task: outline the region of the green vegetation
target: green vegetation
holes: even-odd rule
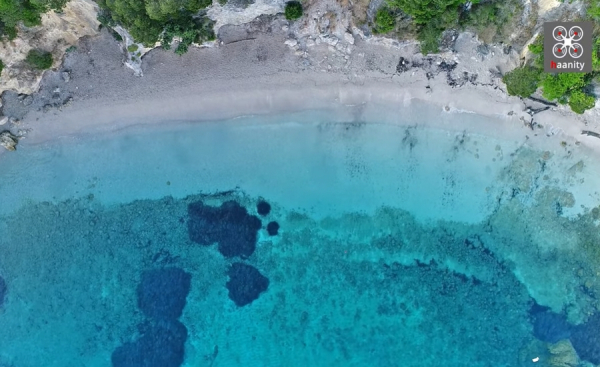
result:
[[[378,10],[375,17],[375,26],[373,30],[375,34],[380,34],[387,33],[393,30],[395,26],[396,22],[396,18],[391,9],[387,7],[383,7]]]
[[[58,11],[66,4],[67,0],[0,0],[0,37],[4,38],[13,39],[16,37],[17,33],[16,27],[19,22],[23,22],[24,26],[32,26],[39,25],[41,21],[41,14],[51,9]]]
[[[512,95],[517,95],[525,98],[531,95],[539,87],[541,87],[543,97],[552,101],[556,101],[561,104],[568,104],[575,113],[582,113],[595,105],[595,97],[585,92],[593,78],[600,74],[600,63],[598,55],[598,50],[600,47],[600,40],[596,37],[593,58],[593,71],[590,73],[547,73],[543,71],[543,37],[539,36],[528,47],[532,54],[534,55],[527,65],[516,69],[506,74],[503,78],[503,82],[506,84],[508,93]]]
[[[135,41],[143,44],[148,47],[152,47],[159,41],[167,50],[174,37],[183,38],[176,50],[177,54],[182,54],[186,52],[190,44],[196,42],[201,43],[215,38],[211,22],[208,18],[195,16],[199,11],[211,4],[211,0],[97,0],[101,10],[97,18],[105,27],[112,27],[116,24],[120,24],[129,31]]]
[[[303,9],[301,3],[297,1],[288,1],[285,6],[285,18],[288,20],[295,20],[301,17],[303,13]]]
[[[51,53],[40,50],[30,50],[26,58],[26,62],[35,69],[42,70],[48,69],[52,66],[53,62],[53,58]]]
[[[584,73],[570,73],[560,73],[554,74],[544,73],[543,77],[541,81],[542,93],[544,97],[550,100],[558,100],[558,102],[563,104],[567,102],[570,93],[576,90],[580,90],[585,87],[588,81],[588,75]]]
[[[541,69],[528,66],[515,69],[505,74],[502,80],[506,84],[509,95],[519,96],[524,98],[528,97],[536,91],[540,79]]]
[[[1,75],[3,68],[4,70],[4,64],[2,60],[0,60],[0,73]]]
[[[580,90],[576,90],[571,93],[569,99],[568,104],[575,113],[582,114],[586,110],[594,107],[595,103],[595,99],[594,96],[589,95],[584,92]]]
[[[138,50],[138,45],[136,44],[131,44],[131,45],[127,47],[127,49],[128,51],[133,53],[134,52]]]
[[[518,0],[496,0],[480,2],[480,0],[469,1],[465,0],[387,0],[387,4],[382,8],[385,13],[381,10],[377,12],[373,29],[374,33],[384,33],[381,29],[390,29],[390,14],[404,13],[410,16],[413,23],[417,28],[417,39],[421,41],[421,52],[425,54],[438,52],[440,37],[444,31],[450,29],[463,30],[467,29],[475,31],[484,42],[501,41],[507,39],[510,33],[514,15],[521,13],[522,3]]]
[[[70,46],[64,51],[68,53],[73,52],[77,50],[77,47],[73,45]]]

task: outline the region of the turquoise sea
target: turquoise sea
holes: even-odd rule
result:
[[[387,120],[336,119],[321,110],[274,116],[253,116],[218,122],[172,122],[159,126],[134,126],[110,133],[82,134],[29,145],[25,138],[16,153],[0,155],[0,367],[18,367],[383,366],[489,367],[517,366],[592,367],[600,364],[600,199],[595,161],[579,146],[549,136],[546,150],[528,142],[529,137],[513,140],[453,127],[499,125],[501,121],[468,114],[447,114],[418,105],[403,110],[394,123]]]

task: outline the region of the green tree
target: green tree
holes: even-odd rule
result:
[[[571,108],[575,113],[582,114],[585,110],[593,108],[595,105],[595,98],[592,96],[587,94],[580,90],[575,90],[570,95],[568,103]]]
[[[393,30],[395,26],[396,22],[396,18],[391,9],[387,7],[381,7],[377,12],[374,20],[375,22],[375,28],[373,29],[374,33],[381,33],[379,34],[387,33]]]
[[[460,4],[461,6],[468,1],[464,0],[390,0],[390,5],[400,9],[404,12],[412,17],[414,22],[421,25],[428,23],[432,19],[441,17],[450,9],[456,10]]]
[[[538,35],[534,41],[528,46],[529,51],[536,55],[539,55],[543,53],[543,45],[544,39],[542,35]]]
[[[51,53],[45,51],[39,50],[30,50],[26,57],[26,61],[29,65],[35,69],[42,70],[48,69],[52,66],[53,62],[53,58]]]
[[[303,13],[303,9],[301,3],[297,1],[288,1],[285,6],[285,15],[286,19],[291,20],[295,20],[301,17]]]
[[[549,100],[558,100],[559,103],[566,103],[569,93],[575,90],[580,90],[587,84],[589,77],[586,73],[572,73],[564,72],[566,73],[550,74],[545,74],[542,78],[541,84],[543,96]]]
[[[519,96],[524,98],[528,97],[536,91],[540,78],[541,70],[530,66],[520,67],[505,74],[502,79],[507,87],[507,91],[509,95]]]

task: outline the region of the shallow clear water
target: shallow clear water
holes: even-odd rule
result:
[[[115,134],[63,139],[0,157],[0,275],[6,283],[0,317],[0,366],[272,366],[561,366],[577,357],[599,364],[594,314],[598,305],[598,227],[597,193],[585,192],[590,167],[556,143],[556,150],[537,151],[520,142],[430,128],[417,123],[424,118],[444,119],[448,123],[477,116],[445,115],[423,110],[409,110],[399,124],[335,122],[318,112],[272,117],[252,117],[225,122],[130,128]],[[271,205],[269,213],[261,216],[256,205],[263,200]],[[278,223],[277,235],[266,230],[270,222]]]

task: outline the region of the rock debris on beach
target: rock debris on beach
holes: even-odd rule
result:
[[[12,134],[10,131],[7,130],[5,131],[0,132],[0,145],[10,151],[15,151],[18,143],[18,137]]]

